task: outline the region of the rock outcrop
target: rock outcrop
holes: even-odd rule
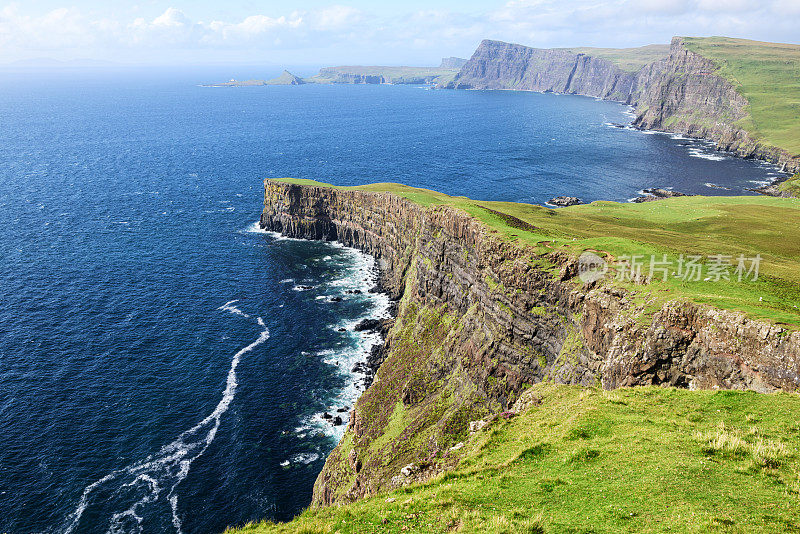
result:
[[[443,87],[462,89],[506,89],[577,94],[619,101],[634,106],[637,114],[633,125],[639,128],[661,130],[714,141],[720,149],[735,153],[742,157],[763,159],[783,166],[787,172],[797,172],[800,168],[800,157],[793,156],[784,150],[757,142],[737,123],[746,116],[747,101],[726,78],[719,75],[719,66],[702,56],[687,49],[682,38],[674,37],[671,44],[669,55],[634,72],[623,70],[610,60],[561,49],[538,49],[490,40],[483,41],[474,54],[454,79]]]
[[[565,207],[583,204],[582,200],[577,197],[569,196],[559,196],[549,200],[548,204],[559,207]]]
[[[683,301],[671,301],[651,315],[645,313],[647,301],[610,283],[583,285],[576,278],[576,259],[557,251],[541,256],[530,248],[503,241],[470,215],[448,206],[425,207],[393,194],[297,185],[266,181],[261,227],[298,238],[336,240],[376,256],[381,269],[383,286],[399,303],[396,321],[387,334],[383,360],[372,384],[356,403],[344,438],[330,456],[315,485],[313,501],[316,505],[349,501],[438,473],[452,465],[449,451],[468,436],[470,423],[511,409],[526,386],[544,380],[566,384],[601,385],[606,389],[647,384],[660,384],[691,388],[736,388],[765,392],[800,389],[800,334],[732,312]]]
[[[684,193],[662,188],[650,188],[642,190],[643,195],[634,199],[633,202],[638,203],[654,201],[673,197],[688,196]]]

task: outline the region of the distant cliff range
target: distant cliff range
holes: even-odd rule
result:
[[[450,82],[439,84],[441,88],[464,89],[518,90],[575,94],[623,102],[634,106],[637,115],[632,125],[642,129],[666,131],[714,141],[719,149],[779,164],[787,173],[800,171],[800,126],[795,106],[800,97],[800,46],[720,37],[700,38],[674,37],[670,45],[655,45],[626,49],[580,48],[566,49],[539,49],[487,39],[481,43],[471,58]]]
[[[452,81],[468,60],[455,57],[442,58],[440,67],[376,66],[346,66],[328,67],[321,69],[317,75],[309,78],[302,78],[285,70],[281,76],[267,80],[260,79],[242,80],[232,79],[226,82],[206,85],[212,87],[231,87],[277,85],[299,85],[312,83],[321,84],[410,84],[421,85],[426,84],[442,86]]]

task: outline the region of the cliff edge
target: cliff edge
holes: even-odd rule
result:
[[[646,206],[597,203],[554,211],[536,206],[471,201],[398,185],[383,184],[361,188],[339,188],[306,182],[265,182],[265,206],[260,226],[296,238],[335,240],[374,255],[381,267],[385,289],[399,302],[397,318],[386,339],[383,361],[371,386],[357,402],[344,437],[328,459],[315,485],[313,501],[316,505],[348,502],[430,477],[453,467],[448,453],[487,419],[512,409],[528,386],[541,382],[615,388],[640,385],[659,385],[695,389],[749,389],[761,392],[800,389],[800,317],[786,298],[785,279],[797,272],[798,251],[781,248],[788,236],[769,221],[800,221],[800,207],[797,200],[749,197],[735,199],[688,197],[664,200],[658,216],[679,216],[678,226],[699,234],[677,242],[657,230],[643,230],[644,217],[653,216]],[[764,254],[766,270],[759,285],[713,286],[701,279],[696,286],[656,280],[621,283],[608,278],[589,283],[579,280],[576,258],[580,248],[598,249],[610,227],[593,236],[584,229],[616,224],[617,238],[606,245],[617,256],[620,239],[647,250],[676,252],[676,244],[703,238],[705,245]],[[708,298],[727,303],[728,310],[701,302]],[[740,234],[735,227],[739,217],[750,230]]]

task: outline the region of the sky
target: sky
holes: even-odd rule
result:
[[[482,39],[490,38],[539,47],[595,46],[626,47],[668,42],[673,35],[721,35],[767,41],[800,43],[800,0],[409,0],[399,2],[299,0],[293,2],[266,0],[228,0],[224,2],[205,0],[145,0],[138,3],[119,0],[31,0],[7,3],[0,0],[0,63],[35,62],[47,58],[51,60],[146,65],[219,65],[231,63],[258,65],[335,65],[340,64],[435,65],[445,56],[469,57]]]

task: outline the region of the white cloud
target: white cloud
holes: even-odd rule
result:
[[[12,4],[0,8],[0,60],[37,55],[67,55],[113,59],[122,56],[136,60],[149,60],[154,49],[160,50],[158,58],[193,57],[200,63],[213,54],[246,61],[250,58],[263,58],[270,51],[314,62],[320,61],[320,50],[340,61],[368,61],[407,62],[423,57],[432,63],[438,55],[469,55],[481,38],[493,38],[537,46],[634,46],[655,42],[668,42],[672,35],[727,35],[763,40],[798,41],[796,29],[800,24],[800,0],[768,0],[759,3],[748,0],[513,0],[479,14],[437,9],[434,1],[429,9],[382,18],[341,3],[317,9],[289,8],[283,11],[249,14],[238,19],[202,21],[191,8],[165,7],[162,11],[145,15],[146,5],[115,17],[101,18],[74,8],[61,8],[33,15],[27,4]]]

